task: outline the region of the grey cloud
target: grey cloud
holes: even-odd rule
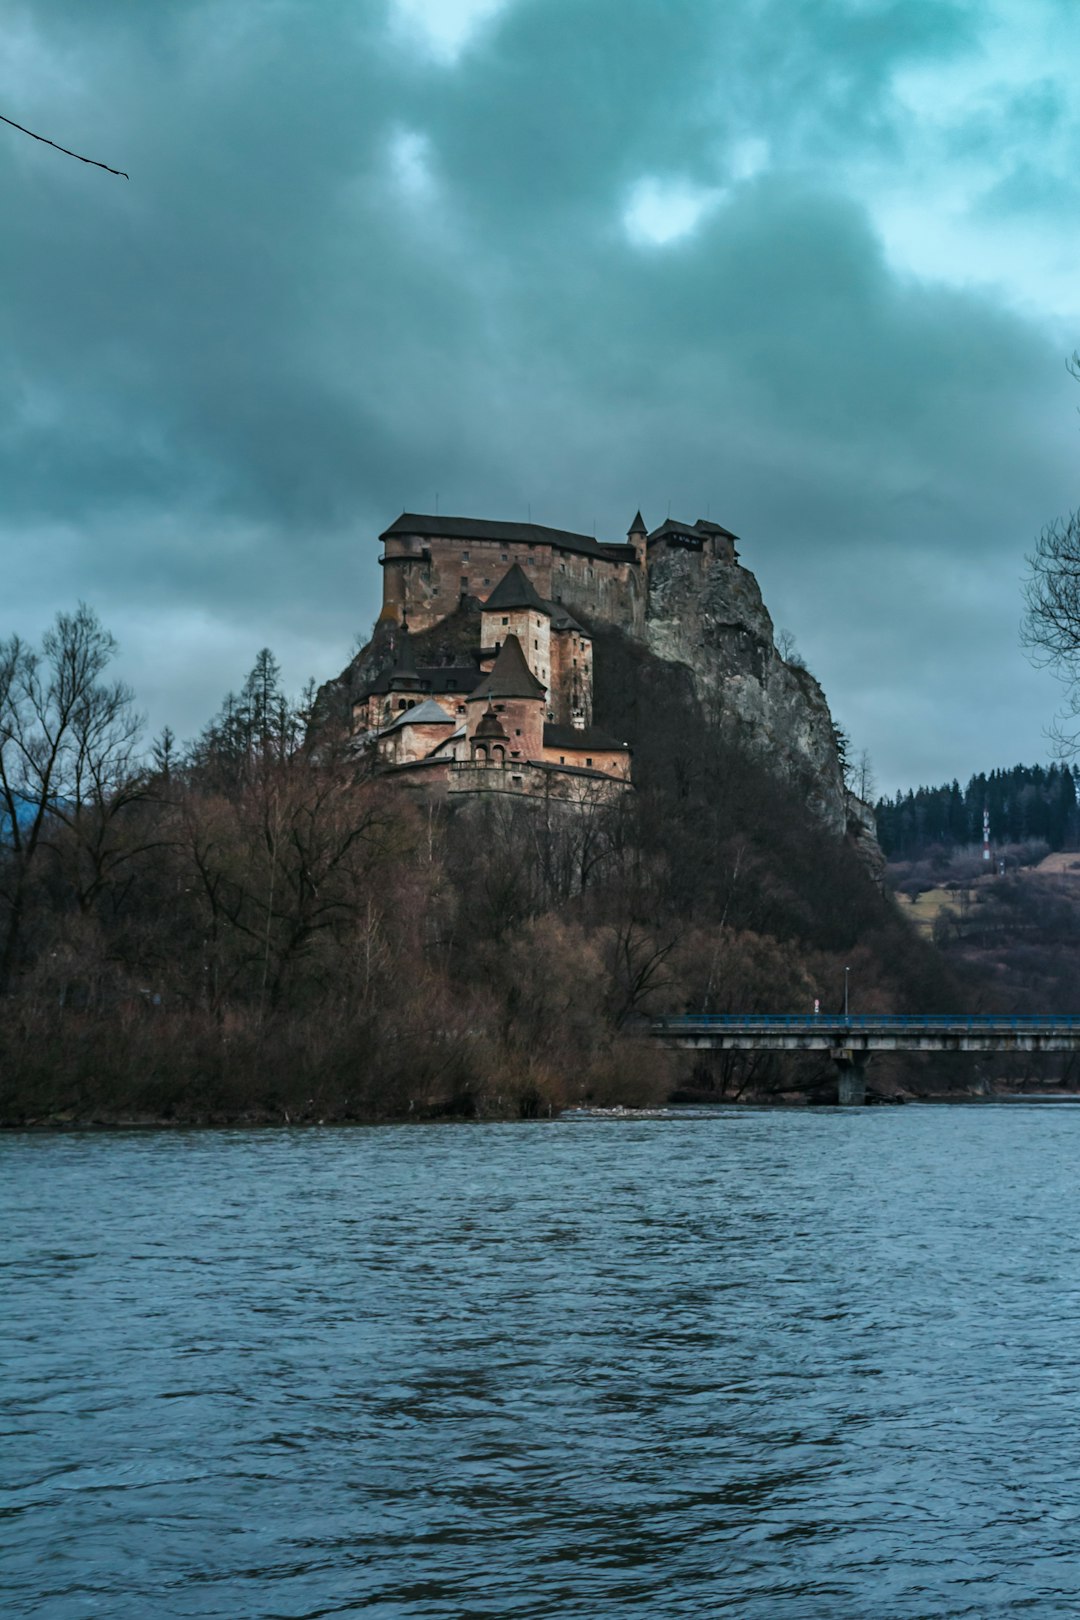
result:
[[[652,0],[516,0],[451,69],[402,47],[382,6],[319,5],[241,3],[132,8],[105,1],[24,9],[47,51],[69,53],[84,81],[68,105],[41,93],[33,118],[65,130],[99,104],[105,155],[133,172],[131,186],[0,140],[0,178],[10,230],[0,331],[15,384],[0,424],[0,534],[19,559],[12,609],[30,629],[78,590],[144,648],[150,623],[191,643],[169,648],[168,668],[192,671],[169,697],[156,664],[130,670],[151,694],[156,717],[190,731],[266,640],[331,673],[377,605],[376,532],[405,505],[523,517],[620,534],[639,503],[648,518],[710,511],[743,533],[777,620],[797,631],[833,699],[891,778],[918,756],[928,777],[994,763],[966,708],[972,679],[1010,716],[1010,754],[1042,752],[1041,714],[1022,723],[999,645],[1012,632],[1020,558],[1035,529],[1070,497],[1071,396],[1057,350],[1042,328],[977,295],[897,278],[832,155],[903,147],[891,77],[904,63],[958,58],[978,45],[978,9],[964,4],[670,4],[660,28]],[[633,248],[620,226],[628,188],[645,173],[722,184],[730,145],[749,131],[769,141],[777,168],[731,190],[693,234],[661,250]],[[992,602],[967,599],[958,618],[939,591],[916,617],[900,597],[919,588],[935,559],[951,591],[960,566],[993,574]],[[388,154],[399,130],[428,138],[433,189],[410,196],[395,187]],[[944,727],[937,657],[948,625],[961,719]],[[938,718],[936,735],[889,700],[899,690]]]

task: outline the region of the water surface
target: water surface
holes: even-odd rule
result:
[[[1,1141],[5,1337],[2,1428],[4,1614],[40,1617],[455,1617],[735,1616],[742,1620],[1080,1615],[1080,1190],[1080,1108],[1014,1105],[800,1113],[729,1110],[712,1117],[341,1130],[9,1136]]]

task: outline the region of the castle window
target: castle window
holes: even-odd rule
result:
[[[509,554],[505,551],[500,554],[502,561],[508,561]]]
[[[467,591],[469,581],[467,575],[462,575],[460,578],[460,585],[462,592]]]
[[[459,703],[456,707],[456,713],[460,715],[465,715],[466,711],[465,705]]]
[[[521,736],[522,733],[520,728],[517,728],[514,735]]]
[[[461,560],[466,561],[470,559],[470,552],[466,550],[461,552]]]
[[[508,617],[503,617],[501,621],[503,625],[508,625]]]
[[[592,757],[586,757],[586,763],[587,767],[591,767],[593,765],[593,761]]]
[[[572,664],[573,668],[577,669],[577,659],[575,656],[572,660]]]
[[[398,709],[403,712],[407,707],[406,700],[403,698],[398,701]]]
[[[560,764],[565,764],[565,756],[560,756]]]
[[[490,579],[485,577],[483,580],[483,584],[486,586],[490,585]]]

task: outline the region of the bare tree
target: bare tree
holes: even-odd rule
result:
[[[865,803],[871,803],[877,790],[869,751],[864,746],[856,757],[854,769],[853,789],[857,797]]]
[[[133,708],[133,694],[123,682],[106,682],[102,678],[115,653],[116,641],[84,603],[72,614],[59,613],[54,626],[44,635],[40,653],[14,636],[0,643],[0,813],[6,826],[6,848],[0,865],[0,995],[7,990],[17,961],[30,883],[38,857],[65,830],[78,836],[89,859],[91,892],[102,884],[116,852],[107,832],[117,815],[143,791],[137,745],[142,723]]]
[[[1065,519],[1055,521],[1044,528],[1033,551],[1027,558],[1027,573],[1024,585],[1025,611],[1021,632],[1023,644],[1036,667],[1049,667],[1065,686],[1065,703],[1051,730],[1063,754],[1076,753],[1080,740],[1080,652],[1080,509]]]
[[[1075,754],[1080,748],[1080,541],[1080,507],[1064,518],[1055,520],[1042,530],[1034,550],[1026,557],[1027,570],[1024,582],[1025,611],[1021,627],[1021,640],[1034,666],[1051,669],[1065,688],[1065,703],[1049,730],[1062,756]],[[1074,352],[1066,364],[1071,375],[1080,382],[1080,352]]]
[[[790,629],[782,628],[777,631],[776,638],[777,651],[784,662],[796,668],[805,669],[807,666],[804,658],[798,649],[794,633]]]

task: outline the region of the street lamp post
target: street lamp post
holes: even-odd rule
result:
[[[844,1014],[846,1020],[849,1015],[849,983],[850,967],[845,966],[844,973],[845,973],[844,992]]]

